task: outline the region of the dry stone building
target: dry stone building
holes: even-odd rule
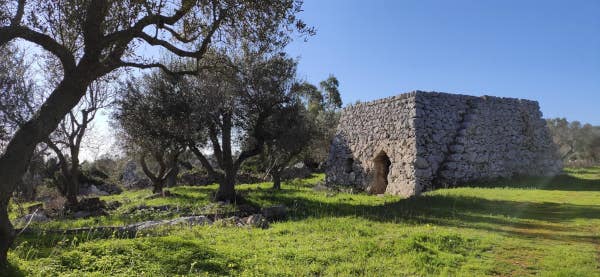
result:
[[[332,143],[327,165],[327,184],[353,186],[376,194],[385,193],[412,196],[431,189],[458,185],[478,180],[521,175],[544,176],[558,174],[562,166],[544,121],[537,102],[527,100],[486,96],[480,97],[444,93],[417,91],[348,107],[342,113],[336,135]]]

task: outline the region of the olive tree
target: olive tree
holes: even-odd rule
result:
[[[196,69],[175,72],[162,63],[142,57],[140,45],[156,46],[179,57],[200,60],[211,44],[226,44],[241,39],[262,45],[285,44],[289,39],[289,31],[292,25],[304,31],[311,31],[295,16],[300,10],[301,2],[292,0],[267,0],[263,1],[219,0],[210,1],[192,0],[168,1],[164,0],[126,1],[106,0],[60,1],[25,0],[0,0],[0,47],[18,39],[37,45],[57,59],[62,70],[60,80],[32,117],[15,131],[6,145],[0,159],[0,250],[0,264],[6,264],[7,251],[14,239],[14,230],[9,220],[7,210],[10,197],[27,168],[35,148],[54,131],[59,123],[84,95],[92,82],[109,73],[124,67],[145,69],[150,68],[159,68],[174,74],[195,73]]]
[[[88,88],[86,95],[80,101],[65,117],[59,124],[57,129],[47,138],[43,142],[51,149],[58,159],[61,173],[59,179],[55,183],[58,190],[67,200],[66,205],[70,207],[74,207],[78,204],[77,196],[79,193],[80,184],[79,180],[80,176],[80,152],[82,147],[82,143],[86,134],[95,118],[98,111],[109,106],[113,100],[114,92],[112,88],[103,81],[94,81]]]
[[[574,121],[570,122],[564,118],[555,118],[553,119],[547,119],[547,126],[553,138],[553,140],[557,145],[559,154],[564,162],[571,165],[591,165],[599,163],[597,148],[598,142],[600,139],[600,127],[589,124],[583,124],[578,121]]]
[[[191,91],[184,87],[183,77],[174,77],[157,70],[138,79],[132,79],[122,86],[120,99],[113,115],[113,119],[120,130],[124,141],[123,145],[130,154],[138,157],[143,171],[151,181],[154,193],[162,193],[167,180],[174,186],[178,168],[178,157],[187,148],[188,134],[192,134],[191,128],[202,121],[195,118],[201,106],[194,103],[203,100],[198,97],[190,97]]]
[[[237,172],[246,160],[261,153],[266,142],[278,138],[280,127],[276,124],[289,124],[277,119],[279,115],[286,112],[295,105],[292,89],[295,80],[296,62],[282,53],[258,52],[246,49],[233,54],[217,53],[214,60],[223,60],[226,65],[214,70],[203,71],[193,81],[191,87],[196,92],[196,96],[204,99],[204,108],[197,110],[202,114],[196,117],[200,119],[201,124],[196,126],[194,139],[189,141],[188,146],[212,178],[218,180],[219,186],[214,199],[221,201],[235,201],[235,185]],[[212,164],[209,160],[208,154],[200,149],[209,147],[216,162]]]
[[[304,160],[306,164],[314,168],[326,161],[328,154],[330,145],[335,133],[339,119],[339,112],[342,106],[342,102],[339,90],[339,80],[331,74],[327,79],[320,82],[318,87],[312,84],[305,82],[297,85],[295,89],[302,99],[302,101],[308,111],[308,115],[313,123],[316,131],[313,136],[311,144],[303,154]]]
[[[265,141],[265,147],[261,158],[261,162],[267,173],[271,176],[273,183],[273,189],[277,190],[281,189],[281,176],[284,169],[290,165],[301,160],[302,154],[306,152],[311,144],[317,132],[315,124],[308,115],[307,111],[300,101],[296,101],[278,113],[274,115],[273,125],[270,126],[277,135],[273,139]]]

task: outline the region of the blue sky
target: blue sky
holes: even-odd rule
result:
[[[300,58],[299,77],[315,83],[333,74],[340,79],[342,96],[345,103],[371,100],[414,90],[429,90],[476,95],[490,95],[531,99],[539,101],[545,117],[561,117],[600,125],[600,0],[520,1],[454,0],[450,1],[408,0],[397,1],[305,0],[302,18],[317,29],[317,35],[304,42],[297,40],[288,47],[290,55]]]

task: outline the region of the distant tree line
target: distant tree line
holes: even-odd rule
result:
[[[553,141],[557,144],[559,153],[566,166],[591,166],[600,164],[600,126],[593,126],[590,124],[583,124],[578,121],[569,122],[564,118],[547,119],[547,125],[553,138]]]

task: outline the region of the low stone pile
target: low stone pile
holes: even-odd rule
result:
[[[216,183],[216,180],[210,177],[206,172],[195,170],[189,170],[180,174],[178,178],[178,182],[183,184],[195,186],[204,186]]]
[[[75,219],[81,218],[85,218],[93,216],[103,216],[108,215],[106,201],[100,200],[97,196],[92,198],[85,198],[80,200],[77,204],[73,206],[65,205],[66,214]]]
[[[298,178],[302,179],[310,177],[312,174],[312,170],[305,165],[305,164],[301,162],[293,165],[283,170],[281,177],[282,179],[287,180]]]
[[[276,205],[261,209],[259,213],[241,216],[240,215],[245,213],[234,214],[214,214],[185,216],[172,219],[156,220],[151,220],[139,222],[123,226],[110,226],[88,227],[77,228],[65,230],[44,230],[49,233],[73,234],[77,234],[89,232],[102,235],[103,234],[108,235],[123,234],[129,236],[135,236],[137,232],[160,227],[183,225],[191,226],[202,225],[211,225],[262,228],[265,229],[269,227],[269,222],[283,219],[287,217],[287,207],[283,205]],[[82,201],[84,206],[78,207],[83,209],[74,213],[71,217],[78,218],[92,215],[91,208],[96,208],[104,213],[107,208],[107,204],[95,198],[91,198],[91,200]],[[15,223],[24,225],[30,222],[45,222],[50,220],[43,212],[39,212],[39,206],[36,212],[25,216],[17,220]],[[174,207],[166,205],[153,207],[141,206],[135,208],[128,212],[137,212],[146,210],[159,211],[170,211]],[[32,232],[30,229],[25,231]]]
[[[118,194],[122,193],[122,189],[116,185],[108,183],[102,183],[100,184],[82,184],[82,186],[80,190],[80,195],[85,195],[104,196],[109,195]]]

